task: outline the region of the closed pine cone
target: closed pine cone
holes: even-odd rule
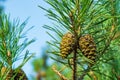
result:
[[[73,47],[75,43],[75,38],[73,34],[69,32],[67,33],[64,35],[63,34],[62,40],[60,44],[60,51],[62,58],[66,58],[73,50]]]
[[[13,80],[28,80],[27,77],[22,69],[22,70],[21,69],[16,72],[15,70],[10,70],[9,74],[7,76],[6,80],[11,80],[11,78],[13,78]],[[13,77],[14,77],[14,78]]]
[[[82,52],[84,56],[93,61],[95,61],[96,55],[96,46],[93,39],[91,35],[87,34],[85,35],[80,37],[79,40],[79,45]]]

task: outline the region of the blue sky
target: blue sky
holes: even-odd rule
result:
[[[47,4],[42,0],[7,0],[4,4],[5,8],[5,12],[6,14],[10,14],[11,19],[19,18],[21,22],[25,20],[26,18],[30,17],[30,18],[27,25],[26,29],[30,28],[32,26],[36,26],[33,29],[28,32],[27,36],[30,40],[31,39],[35,38],[37,40],[28,47],[26,48],[29,49],[30,52],[35,52],[37,56],[40,56],[42,53],[42,48],[45,47],[47,39],[48,40],[50,40],[50,37],[46,34],[46,30],[43,28],[41,27],[45,24],[50,24],[50,23],[47,17],[45,16],[46,12],[39,8],[38,5],[40,5],[46,8],[50,7],[47,5],[49,4]],[[27,76],[31,75],[32,73],[32,67],[30,66],[31,62],[29,61],[23,68],[24,70],[27,74]]]

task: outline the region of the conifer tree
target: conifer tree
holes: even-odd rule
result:
[[[70,72],[65,74],[69,74],[69,78],[68,76],[67,80],[118,80],[120,79],[119,77],[120,75],[118,71],[120,66],[119,62],[120,56],[119,50],[120,46],[119,47],[120,35],[120,24],[119,26],[120,16],[119,12],[120,10],[119,5],[120,1],[118,0],[45,0],[45,2],[52,6],[48,9],[40,6],[38,6],[47,12],[47,17],[52,20],[53,26],[45,25],[43,27],[53,32],[58,36],[56,37],[51,33],[47,32],[53,39],[47,42],[51,45],[51,50],[47,53],[51,53],[51,58],[58,62],[63,64],[72,71],[73,74],[71,76]],[[63,80],[66,80],[66,79],[61,76],[59,77]]]

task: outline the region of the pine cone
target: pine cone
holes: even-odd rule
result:
[[[65,34],[62,38],[62,40],[60,44],[60,51],[62,58],[66,58],[73,50],[73,47],[75,43],[75,38],[73,34],[69,32]]]
[[[95,61],[96,55],[96,46],[93,39],[91,35],[87,34],[85,35],[80,37],[79,40],[79,46],[84,56],[85,56],[89,59],[93,61]]]
[[[20,70],[17,71],[17,72],[14,70],[10,70],[9,74],[7,76],[6,80],[11,80],[12,77],[14,77],[14,80],[21,80],[19,79],[24,80],[28,80],[26,75],[25,75],[24,71],[20,69]]]

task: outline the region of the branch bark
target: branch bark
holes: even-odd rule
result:
[[[69,80],[57,70],[56,69],[54,65],[52,68],[52,69],[61,79],[62,80]]]
[[[77,78],[77,73],[76,75],[77,71],[77,66],[76,62],[77,58],[77,51],[76,47],[75,47],[73,60],[73,80],[76,80]]]

